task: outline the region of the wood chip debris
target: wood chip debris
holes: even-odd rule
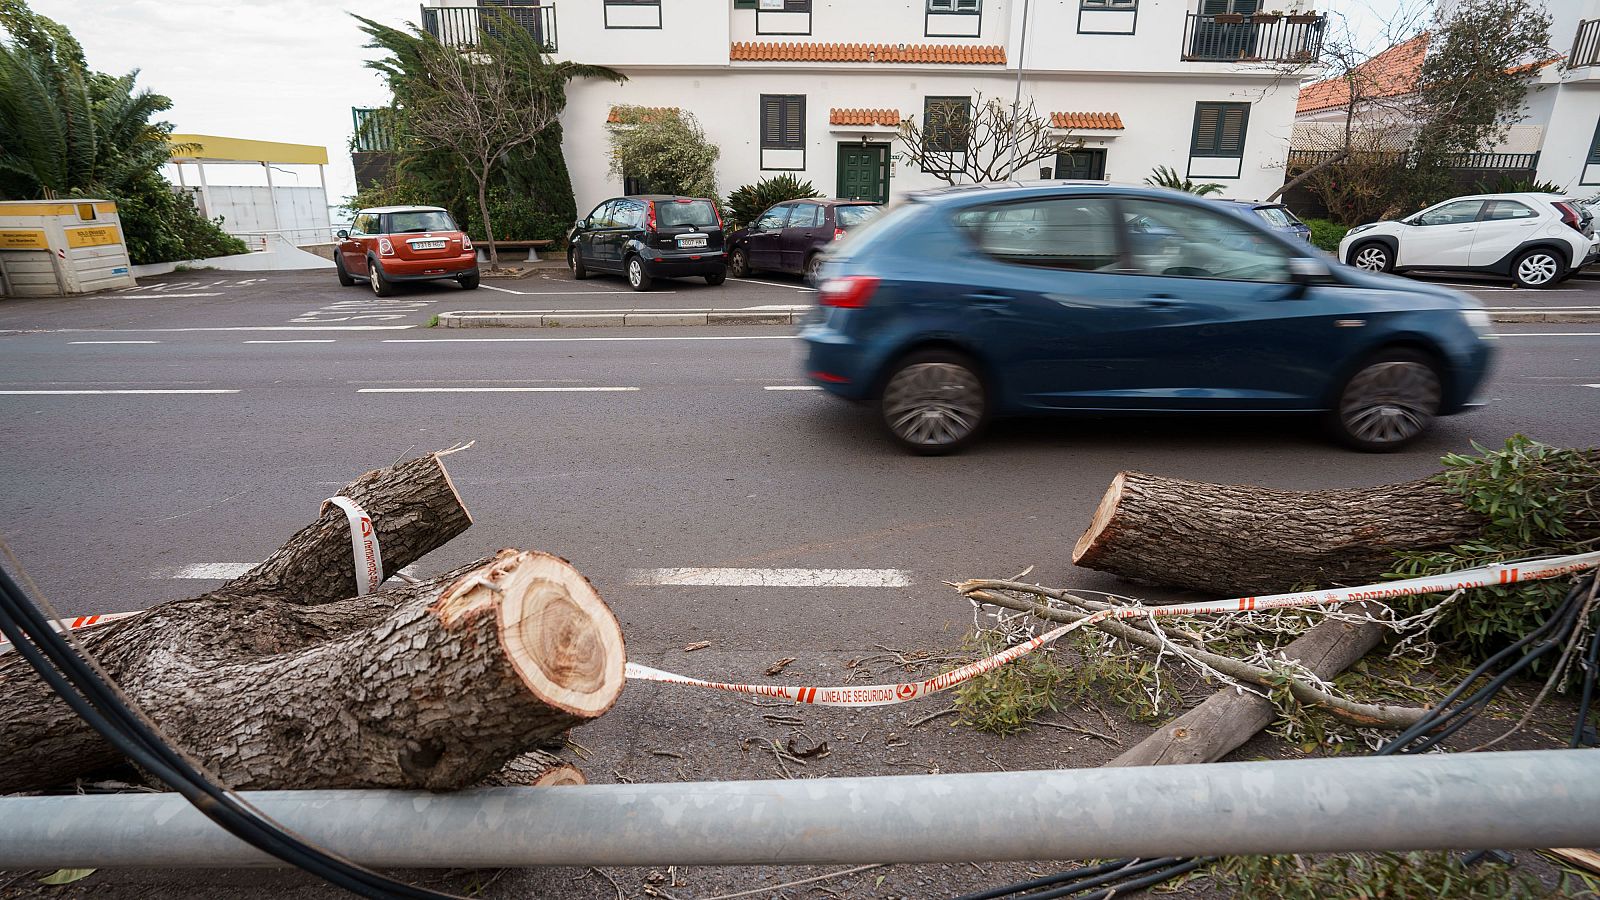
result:
[[[683,652],[687,653],[707,648],[711,646],[711,641],[699,641],[689,644],[683,648]]]
[[[786,657],[781,659],[766,669],[764,674],[768,676],[775,676],[779,674],[789,665],[798,659],[794,657]]]

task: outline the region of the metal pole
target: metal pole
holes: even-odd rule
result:
[[[378,867],[521,867],[539,865],[725,865],[1086,859],[1131,856],[1600,846],[1600,750],[1585,749],[919,776],[479,789],[451,794],[349,790],[245,793],[245,799],[289,829],[337,854]],[[174,793],[0,798],[0,870],[124,866],[243,866],[275,863],[215,826]]]
[[[1018,70],[1014,100],[1012,109],[1011,136],[1013,145],[1008,166],[1008,177],[1015,178],[1016,159],[1020,149],[1020,138],[1017,133],[1017,120],[1020,113],[1020,100],[1022,89],[1029,14],[1030,0],[1024,0],[1022,19],[1021,36],[1018,47]]]

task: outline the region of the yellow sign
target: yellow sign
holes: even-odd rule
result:
[[[45,232],[41,230],[33,230],[0,230],[0,250],[31,250],[36,249],[49,250]]]
[[[83,227],[66,229],[68,246],[72,248],[81,248],[120,244],[121,240],[119,229],[114,226],[103,226],[99,227]]]
[[[43,215],[54,216],[84,216],[79,201],[70,202],[0,201],[0,217],[9,216],[39,216]],[[115,203],[106,201],[85,201],[92,204],[92,211],[98,215],[112,214],[117,212]]]
[[[297,144],[194,134],[173,134],[168,137],[174,159],[185,161],[247,162],[310,165],[326,165],[329,161],[327,149],[323,146]]]

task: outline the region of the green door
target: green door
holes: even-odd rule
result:
[[[842,199],[865,200],[887,203],[889,190],[889,146],[885,144],[871,144],[867,145],[840,143],[838,154],[838,188],[836,196]]]

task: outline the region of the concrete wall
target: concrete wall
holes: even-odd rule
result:
[[[291,243],[312,243],[331,239],[331,227],[326,197],[321,187],[277,186],[271,190],[276,202],[276,220],[273,216],[273,204],[266,186],[210,185],[208,206],[200,188],[191,186],[187,191],[206,218],[224,217],[223,230],[258,246],[264,233],[275,231],[284,232]]]

